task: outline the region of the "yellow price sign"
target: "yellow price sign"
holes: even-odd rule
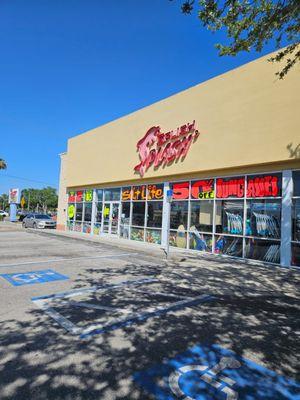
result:
[[[86,201],[88,202],[93,200],[93,191],[91,190],[86,190],[85,193],[85,201]]]
[[[26,202],[24,197],[23,196],[20,203],[22,208],[24,208],[24,206]]]
[[[69,219],[73,219],[75,215],[75,206],[73,205],[69,205],[68,210],[68,217]]]

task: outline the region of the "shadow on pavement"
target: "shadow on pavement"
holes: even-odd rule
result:
[[[253,357],[269,369],[297,380],[299,347],[297,332],[300,320],[296,289],[300,274],[265,268],[229,266],[228,262],[205,265],[205,260],[194,266],[192,257],[179,265],[153,265],[149,267],[130,263],[122,269],[115,270],[107,268],[90,269],[80,272],[72,288],[107,283],[122,275],[130,275],[133,280],[143,275],[159,278],[162,291],[175,286],[176,293],[184,295],[190,291],[194,294],[212,294],[217,296],[216,300],[156,317],[96,336],[86,341],[68,333],[42,311],[31,308],[28,312],[28,321],[7,320],[1,323],[0,338],[1,347],[0,374],[0,399],[29,399],[33,400],[54,399],[153,399],[131,379],[133,375],[187,350],[196,344],[219,344],[232,350],[242,357]],[[130,298],[142,308],[150,302],[139,293],[133,293]],[[87,309],[76,309],[76,319],[80,320],[87,317]],[[124,303],[124,291],[115,292],[114,302]],[[73,312],[65,310],[66,316],[74,318]]]

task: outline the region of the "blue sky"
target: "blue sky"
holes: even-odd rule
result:
[[[0,171],[0,193],[7,192],[10,187],[43,187],[47,185],[58,186],[59,166],[59,153],[65,151],[68,138],[122,116],[236,67],[274,50],[271,44],[261,53],[245,53],[233,58],[219,57],[213,43],[225,40],[222,34],[213,34],[202,28],[196,16],[185,16],[180,13],[180,1],[158,0],[61,0],[0,0],[0,50],[1,54],[0,71],[0,157],[8,162],[8,171]]]

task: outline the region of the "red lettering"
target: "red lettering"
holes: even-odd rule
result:
[[[188,199],[189,195],[189,182],[184,182],[182,183],[174,183],[173,186],[173,199]]]
[[[183,159],[187,154],[194,139],[194,142],[199,135],[199,132],[195,130],[195,121],[191,124],[185,124],[175,130],[165,133],[161,133],[159,126],[155,126],[149,129],[142,139],[137,144],[137,149],[139,153],[140,163],[134,167],[134,171],[143,176],[148,169],[153,165],[156,168],[163,164],[164,166],[171,163],[175,160],[179,160],[181,156]]]

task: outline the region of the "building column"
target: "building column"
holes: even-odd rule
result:
[[[292,170],[284,170],[282,173],[282,201],[281,224],[281,266],[285,267],[289,267],[291,264],[291,250],[292,228],[292,201],[293,189]]]
[[[96,212],[96,189],[93,189],[93,196],[92,207],[91,224],[91,235],[95,234],[94,233],[94,224]]]
[[[161,246],[164,248],[166,248],[168,240],[169,221],[170,219],[170,208],[171,210],[170,202],[168,202],[167,197],[167,193],[170,188],[169,182],[164,182],[164,189],[163,206],[162,225]]]

